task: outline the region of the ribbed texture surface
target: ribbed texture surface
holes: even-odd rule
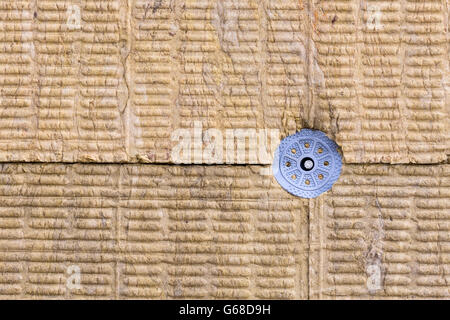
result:
[[[318,128],[336,133],[336,142],[343,147],[345,162],[352,163],[433,163],[446,161],[449,148],[448,102],[446,92],[448,74],[447,23],[446,4],[442,1],[418,1],[414,0],[376,1],[327,0],[314,2],[314,11],[312,36],[314,47],[313,54],[314,105],[315,115],[313,124]]]
[[[16,1],[0,1],[1,42],[0,53],[0,82],[2,114],[0,121],[0,161],[87,162],[174,162],[171,153],[176,142],[170,136],[179,129],[193,130],[196,124],[204,130],[212,128],[220,130],[224,138],[227,130],[278,130],[282,138],[304,127],[322,129],[344,149],[344,160],[348,163],[436,163],[446,161],[449,148],[447,87],[449,68],[446,33],[448,15],[443,1],[297,1],[238,1],[188,0],[184,1],[144,0]],[[270,160],[241,156],[234,162],[270,164]],[[209,163],[208,159],[197,158],[196,163]],[[250,144],[246,152],[256,148]]]
[[[307,222],[306,201],[291,197],[278,187],[275,181],[259,174],[260,167],[167,167],[143,165],[3,165],[0,169],[0,298],[281,298],[307,298]],[[69,266],[80,267],[81,289],[71,289],[67,287]]]
[[[441,0],[325,0],[170,0],[0,0],[0,298],[16,299],[31,298],[294,298],[449,298],[450,225],[448,153],[450,149],[447,90],[449,83],[448,22],[449,4]],[[271,159],[279,140],[306,127],[321,130],[341,147],[345,170],[332,190],[314,200],[303,200],[287,194],[272,177]],[[189,136],[193,165],[174,165],[173,151],[179,144],[174,137]],[[206,157],[209,128],[222,134],[224,158],[219,160]],[[69,281],[78,270],[81,282],[74,288]]]
[[[311,298],[449,298],[450,264],[450,204],[448,200],[450,195],[450,166],[392,166],[374,165],[372,166],[347,166],[338,182],[333,188],[332,193],[311,202],[310,215],[310,268]],[[373,266],[379,269],[380,290],[369,291],[368,279],[373,276]]]

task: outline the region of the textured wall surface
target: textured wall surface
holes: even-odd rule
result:
[[[1,94],[0,161],[112,162],[171,162],[171,132],[181,128],[192,128],[197,121],[205,128],[229,129],[244,128],[278,129],[284,136],[304,126],[325,130],[342,146],[346,161],[350,163],[434,163],[446,161],[448,148],[448,107],[446,91],[448,83],[448,15],[446,1],[391,1],[318,1],[286,0],[282,1],[144,0],[22,1],[1,1],[0,90]]]
[[[310,221],[310,298],[360,298],[367,299],[373,296],[379,298],[450,298],[450,201],[450,165],[430,166],[397,166],[375,165],[364,166],[350,165],[345,168],[340,180],[333,188],[332,192],[312,201],[309,213]],[[372,277],[378,277],[378,271],[380,279],[380,289],[373,292],[367,282]]]
[[[307,268],[308,250],[307,201],[290,196],[280,188],[273,178],[261,176],[258,168],[249,166],[220,168],[196,166],[183,167],[144,165],[111,165],[9,164],[0,166],[0,298],[47,298],[52,297],[95,298],[306,298],[308,294]],[[66,270],[71,266],[79,266],[81,273],[81,288],[69,290],[66,285],[69,276]]]
[[[450,298],[450,252],[449,83],[449,2],[445,0],[0,0],[0,298],[277,298],[281,299],[400,298]],[[339,144],[344,162],[343,173],[332,190],[313,200],[298,199],[284,191],[272,176],[270,165],[279,140],[303,128],[320,129]],[[188,137],[189,161],[176,161],[172,155],[183,137]],[[208,157],[211,134],[225,139],[218,157]]]

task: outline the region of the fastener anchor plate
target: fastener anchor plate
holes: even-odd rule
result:
[[[342,165],[342,160],[337,144],[326,136],[323,132],[317,130],[303,129],[301,131],[282,140],[276,151],[272,168],[274,176],[283,189],[296,196],[303,198],[314,198],[330,189],[340,176]]]

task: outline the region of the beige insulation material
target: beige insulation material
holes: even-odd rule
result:
[[[338,183],[334,185],[331,192],[311,201],[309,210],[310,246],[309,268],[310,298],[315,299],[371,298],[392,299],[414,298],[418,299],[431,298],[450,298],[450,165],[428,166],[397,166],[375,165],[366,166],[352,165],[345,167]]]
[[[0,298],[12,299],[69,298],[153,298],[157,299],[208,298],[346,299],[351,298],[450,298],[449,103],[448,1],[440,0],[61,0],[0,0]],[[271,156],[281,139],[303,128],[320,129],[339,144],[345,162],[342,175],[332,190],[313,200],[295,198],[282,189],[271,175]],[[226,138],[231,131],[232,161],[206,159],[203,153],[207,130],[214,130]],[[200,140],[189,145],[195,164],[179,166],[172,156],[181,135]],[[237,132],[244,133],[244,156],[238,152]],[[250,156],[262,145],[269,157]],[[266,142],[260,134],[274,134]]]
[[[5,164],[0,167],[0,298],[249,298],[306,299],[308,294],[307,266],[308,251],[307,200],[292,197],[279,187],[274,178],[260,175],[258,167],[226,167],[130,165]],[[77,268],[80,272],[79,287],[74,286],[70,277]]]
[[[448,105],[446,92],[449,72],[447,42],[448,15],[446,1],[384,1],[220,0],[72,0],[30,0],[8,1],[0,1],[1,42],[0,51],[0,161],[102,162],[171,162],[172,132],[183,128],[192,130],[197,122],[205,129],[278,129],[282,138],[305,126],[325,130],[342,148],[347,163],[434,163],[446,161],[448,151]],[[254,163],[249,158],[237,162]]]
[[[447,94],[449,83],[448,22],[448,1],[405,0],[389,1],[333,1],[313,1],[312,47],[310,53],[313,62],[311,78],[315,81],[312,88],[314,92],[311,115],[308,119],[314,126],[334,135],[338,144],[342,146],[346,163],[433,163],[446,161],[450,146],[448,117],[450,109]]]
[[[5,164],[0,167],[0,298],[279,298],[284,299],[329,298],[450,298],[450,275],[449,217],[450,169],[449,165],[419,166],[354,165],[346,166],[340,180],[329,193],[312,200],[299,199],[284,192],[273,178],[260,174],[257,166],[201,167],[197,166],[115,165]],[[79,287],[70,286],[72,270],[80,270]],[[373,287],[369,281],[378,276],[379,287]]]

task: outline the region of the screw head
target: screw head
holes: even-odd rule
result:
[[[308,169],[312,169],[314,165],[313,161],[311,160],[306,160],[304,163],[305,168]]]

